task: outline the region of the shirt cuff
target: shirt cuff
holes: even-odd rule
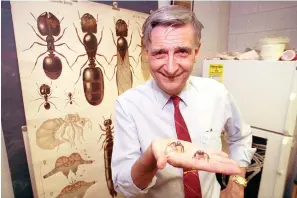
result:
[[[255,151],[256,153],[256,148],[242,148],[238,147],[234,149],[231,149],[230,158],[238,162],[240,167],[247,167],[251,164],[252,156],[253,158]]]
[[[125,178],[124,180],[120,181],[118,181],[118,190],[123,193],[125,197],[134,197],[140,194],[144,194],[148,192],[149,189],[155,185],[157,178],[158,177],[154,176],[150,184],[144,189],[143,190],[137,187],[134,183],[132,179],[131,172],[132,167],[128,170],[123,171],[119,174],[121,174],[120,178]]]

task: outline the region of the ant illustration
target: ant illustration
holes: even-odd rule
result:
[[[113,41],[117,51],[112,57],[109,63],[109,65],[112,61],[114,57],[117,57],[117,62],[115,66],[114,65],[114,70],[112,78],[112,80],[114,76],[116,73],[116,80],[118,92],[118,95],[120,95],[127,90],[131,88],[132,88],[133,83],[133,79],[132,72],[136,78],[133,68],[130,62],[129,58],[132,58],[135,63],[136,63],[134,57],[129,55],[129,50],[132,40],[133,31],[131,34],[130,39],[129,45],[127,39],[128,35],[128,32],[129,22],[128,20],[128,24],[122,19],[118,19],[116,22],[114,17],[114,21],[116,32],[116,37],[117,41],[115,41],[115,38],[112,30],[110,29],[112,35]]]
[[[89,57],[82,66],[81,65],[79,76],[75,84],[77,83],[81,76],[82,70],[86,65],[89,61],[88,67],[84,69],[83,74],[83,85],[86,101],[87,99],[88,103],[94,106],[99,105],[102,101],[104,97],[104,81],[103,74],[101,68],[102,68],[105,75],[107,78],[104,68],[100,62],[96,58],[96,56],[102,56],[107,63],[107,60],[105,56],[101,54],[97,53],[98,47],[102,40],[103,34],[103,30],[102,28],[100,40],[97,43],[97,38],[95,34],[97,33],[97,29],[98,15],[97,16],[97,21],[90,13],[85,13],[81,18],[79,14],[81,22],[81,30],[85,34],[82,41],[79,35],[78,31],[75,25],[73,23],[78,38],[81,44],[84,46],[86,53],[77,56],[76,60],[74,62],[71,67],[76,63],[79,58],[87,55]],[[96,61],[99,66],[101,67],[96,67]]]
[[[50,86],[46,84],[43,84],[39,87],[37,83],[36,84],[39,89],[39,92],[37,89],[37,91],[41,98],[38,98],[32,101],[40,100],[41,99],[45,101],[41,103],[36,114],[38,113],[42,105],[44,104],[44,108],[47,110],[49,110],[51,106],[50,104],[51,104],[58,110],[55,104],[48,100],[52,98],[58,98],[56,97],[52,97],[51,94],[52,94],[51,85]]]
[[[73,92],[73,93],[70,92],[66,93],[65,91],[66,98],[67,96],[66,100],[68,100],[68,101],[65,106],[64,109],[68,104],[72,105],[74,103],[78,106],[79,106],[75,101],[76,98],[74,98],[75,92],[75,88]]]
[[[100,128],[104,133],[101,134],[99,138],[98,142],[101,140],[102,136],[106,136],[106,137],[103,142],[102,144],[102,148],[101,149],[103,148],[105,142],[111,143],[110,142],[113,144],[113,137],[112,135],[114,127],[112,125],[111,115],[110,114],[110,118],[106,119],[103,116],[104,122],[105,123],[103,123],[105,127],[104,129],[99,123]]]
[[[104,160],[105,170],[106,182],[110,195],[113,197],[117,196],[117,192],[114,189],[112,178],[111,163],[113,147],[113,135],[112,135],[114,127],[113,128],[112,123],[111,114],[110,117],[111,118],[105,119],[103,116],[104,122],[103,121],[104,127],[102,127],[99,123],[100,128],[103,132],[100,136],[99,141],[98,139],[98,143],[102,137],[105,136],[105,138],[102,144],[101,151],[104,147]]]
[[[43,41],[47,43],[45,44],[38,42],[33,42],[33,43],[29,48],[24,50],[25,51],[29,50],[30,49],[36,44],[47,47],[47,50],[39,55],[36,60],[33,68],[31,73],[33,72],[35,68],[39,58],[48,52],[49,53],[43,60],[43,69],[47,77],[48,77],[53,80],[57,79],[61,75],[62,69],[62,63],[59,57],[54,54],[54,52],[65,58],[66,61],[69,67],[70,67],[69,63],[65,56],[62,54],[56,51],[55,47],[64,45],[69,49],[73,51],[66,43],[54,44],[62,38],[67,28],[64,29],[62,35],[58,38],[55,40],[54,36],[59,36],[61,31],[60,23],[61,23],[64,18],[65,17],[63,17],[60,22],[57,17],[53,14],[50,12],[44,12],[36,19],[34,15],[30,13],[33,17],[37,23],[38,32],[42,35],[38,34],[32,25],[28,23],[28,25],[30,25],[37,37],[41,39]],[[46,36],[46,38],[45,39],[41,36]]]

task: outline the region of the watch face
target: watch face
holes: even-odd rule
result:
[[[231,179],[240,185],[245,186],[246,186],[247,182],[246,179],[240,176],[232,176]]]
[[[244,178],[238,177],[238,179],[240,183],[241,184],[245,185],[247,183]]]

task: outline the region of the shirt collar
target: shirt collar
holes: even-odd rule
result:
[[[157,83],[153,78],[153,88],[157,101],[160,105],[161,108],[163,109],[165,105],[166,105],[170,98],[170,96],[161,89],[160,88],[157,84]],[[188,105],[190,101],[189,91],[191,87],[190,78],[189,78],[186,83],[185,87],[184,88],[178,95],[185,104]]]

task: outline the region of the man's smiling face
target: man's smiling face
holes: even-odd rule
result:
[[[191,73],[194,65],[196,56],[198,55],[199,47],[195,45],[195,39],[194,32],[193,28],[191,24],[180,26],[173,26],[169,27],[165,26],[157,26],[152,30],[151,35],[151,42],[148,48],[149,61],[151,73],[160,88],[165,92],[170,95],[177,95],[184,88],[185,84]]]

